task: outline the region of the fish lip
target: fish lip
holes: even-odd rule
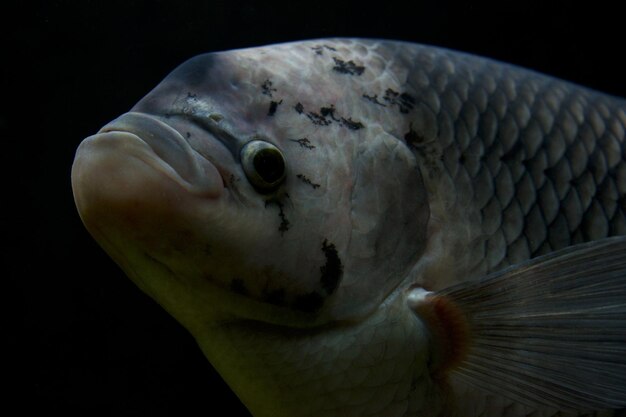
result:
[[[183,186],[192,193],[208,197],[218,197],[226,187],[226,182],[223,170],[218,169],[216,164],[191,146],[179,131],[158,118],[148,114],[132,111],[122,115],[101,128],[98,133],[122,132],[131,134],[146,144],[157,157],[152,165],[158,170],[163,172]],[[215,175],[219,176],[219,184],[216,184]]]

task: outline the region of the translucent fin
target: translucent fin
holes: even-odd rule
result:
[[[626,237],[615,237],[578,245],[516,265],[475,282],[461,284],[437,293],[453,302],[467,315],[470,332],[468,353],[463,362],[452,371],[454,376],[466,383],[490,392],[494,392],[527,405],[543,405],[563,410],[577,410],[582,411],[626,408]]]

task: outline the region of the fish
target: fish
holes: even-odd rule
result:
[[[615,415],[626,409],[626,100],[512,65],[443,48],[390,40],[339,38],[309,40],[198,55],[179,66],[133,107],[79,144],[70,177],[77,210],[88,232],[132,280],[190,332],[209,361],[255,417],[309,416],[342,417]]]

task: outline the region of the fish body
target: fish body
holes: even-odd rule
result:
[[[350,416],[521,415],[626,408],[626,346],[625,291],[624,239],[609,237],[626,235],[626,162],[625,151],[626,101],[532,72],[463,53],[402,42],[346,39],[324,39],[201,55],[181,65],[129,111],[80,144],[72,170],[72,183],[77,207],[88,230],[137,285],[156,300],[193,334],[204,353],[255,416]],[[566,354],[564,346],[535,329],[573,326],[594,333]],[[517,327],[519,336],[498,334],[507,346],[493,344],[494,329],[484,322]],[[584,393],[579,379],[593,377],[607,386]],[[564,276],[564,263],[579,270],[590,269],[586,276]],[[544,321],[502,322],[497,318],[539,317]],[[560,372],[583,362],[589,373]],[[518,289],[501,304],[487,300],[504,300],[508,288]],[[526,284],[541,275],[546,286]],[[610,354],[594,348],[605,344]]]

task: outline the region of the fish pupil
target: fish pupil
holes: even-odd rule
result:
[[[285,170],[285,164],[281,154],[277,150],[265,148],[258,151],[254,157],[253,162],[255,170],[262,179],[268,183],[271,184],[279,180],[283,177]]]

